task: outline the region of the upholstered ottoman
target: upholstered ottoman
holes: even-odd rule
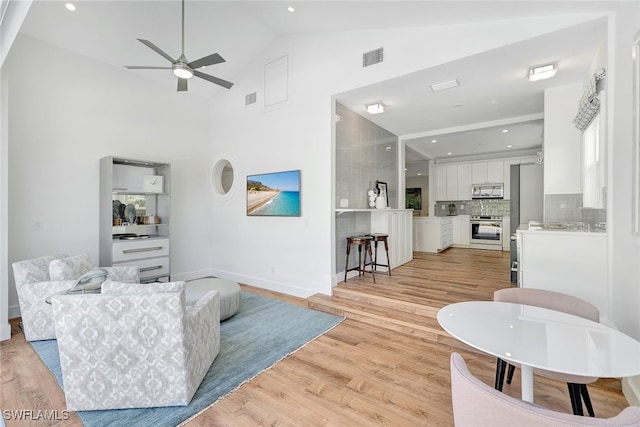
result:
[[[241,289],[238,283],[233,281],[219,278],[205,277],[207,278],[196,279],[186,282],[185,296],[186,298],[186,305],[190,306],[194,304],[210,290],[216,290],[220,292],[220,321],[225,320],[236,314],[240,307],[241,299]]]

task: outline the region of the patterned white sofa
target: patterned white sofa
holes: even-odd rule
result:
[[[220,350],[220,295],[218,291],[210,291],[192,306],[185,307],[185,282],[134,284],[105,282],[101,294],[71,295],[54,295],[52,301],[67,409],[72,411],[188,405]]]
[[[12,264],[22,320],[24,334],[27,341],[45,340],[56,338],[53,320],[52,307],[47,301],[52,295],[62,293],[75,287],[82,275],[91,271],[92,265],[89,256],[85,254],[70,257],[66,254],[56,254],[18,262]],[[135,266],[124,266],[122,267],[102,267],[107,273],[107,279],[120,282],[139,283],[139,268]]]

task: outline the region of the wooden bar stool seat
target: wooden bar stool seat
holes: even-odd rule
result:
[[[373,259],[371,246],[372,236],[351,236],[347,238],[346,256],[345,277],[345,283],[347,279],[347,273],[354,270],[358,270],[358,277],[364,276],[364,273],[371,273],[375,284],[375,268]],[[357,245],[358,249],[358,266],[349,269],[349,257],[352,244],[353,245]],[[366,266],[370,266],[370,270],[366,270]],[[367,253],[369,256],[369,262],[367,262]],[[363,248],[364,250],[364,260],[363,257]]]
[[[377,266],[387,267],[389,276],[391,276],[391,271],[389,255],[388,242],[388,234],[380,233],[372,233],[368,235],[371,236],[374,244],[373,252],[374,256],[373,267],[377,272]],[[383,242],[387,261],[387,264],[378,263],[377,258],[377,250],[378,242]]]

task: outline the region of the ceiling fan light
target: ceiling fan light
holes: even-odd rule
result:
[[[184,79],[189,79],[193,77],[193,72],[188,66],[181,64],[177,64],[174,66],[173,73],[178,77]]]

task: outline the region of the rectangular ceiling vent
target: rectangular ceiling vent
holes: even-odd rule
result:
[[[383,56],[383,47],[367,52],[363,54],[363,68],[366,67],[383,62],[384,57]]]
[[[257,93],[255,92],[248,94],[245,97],[245,105],[248,105],[256,103],[257,97]]]

